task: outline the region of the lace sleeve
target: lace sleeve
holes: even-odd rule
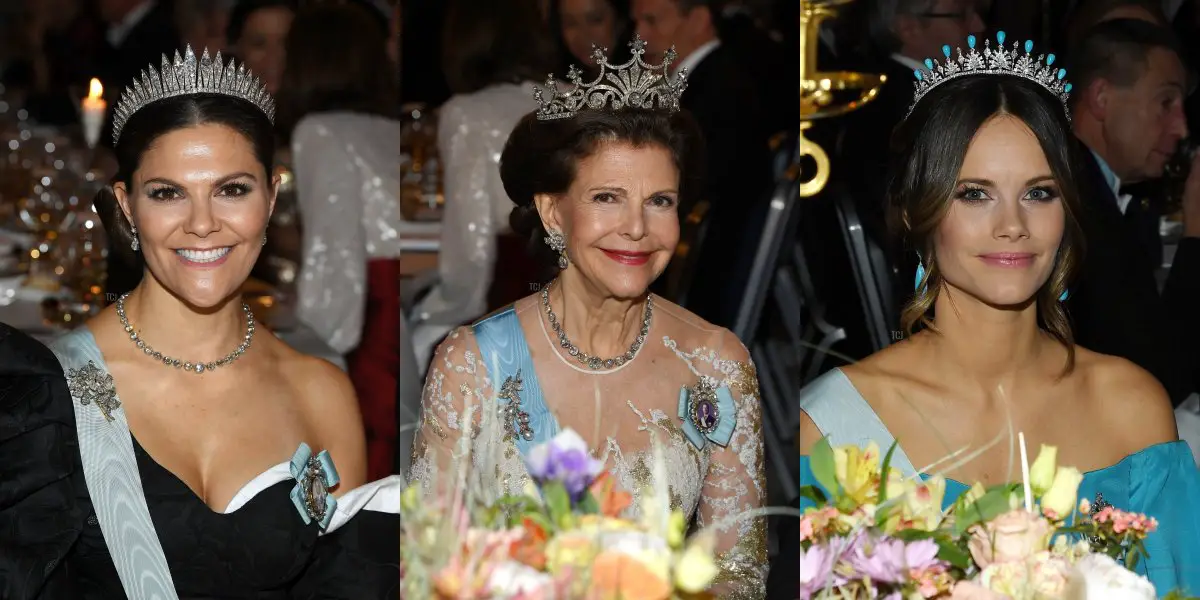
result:
[[[420,482],[425,493],[451,489],[456,483],[459,468],[469,467],[470,461],[465,462],[475,437],[479,434],[481,422],[481,399],[491,398],[491,388],[486,369],[478,357],[479,350],[473,331],[468,327],[460,327],[452,332],[437,349],[428,372],[422,393],[420,424],[413,444],[411,478]]]
[[[496,249],[496,228],[493,217],[494,192],[490,183],[498,171],[498,151],[487,137],[491,130],[471,117],[470,110],[452,99],[439,111],[438,146],[445,170],[444,184],[445,208],[438,261],[439,281],[414,312],[424,322],[456,326],[482,315],[487,311],[487,294],[492,280]]]
[[[720,572],[713,589],[715,596],[729,599],[764,598],[768,562],[765,518],[738,517],[745,513],[762,507],[766,497],[764,466],[764,445],[757,375],[744,346],[730,333],[726,333],[723,356],[715,361],[713,366],[733,394],[737,407],[737,425],[727,447],[714,446],[703,487],[698,514],[698,524],[702,526],[717,525],[717,553]]]
[[[344,143],[331,128],[317,120],[319,116],[306,118],[297,126],[293,135],[293,150],[298,203],[303,225],[303,265],[297,285],[297,317],[308,325],[332,348],[339,353],[348,352],[357,346],[361,335],[365,306],[366,251],[362,221],[363,208],[360,179]]]

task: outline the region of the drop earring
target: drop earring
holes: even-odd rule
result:
[[[919,294],[922,290],[922,282],[925,278],[926,272],[923,262],[919,253],[918,254],[918,264],[914,284],[914,290]]]
[[[557,265],[561,269],[566,269],[569,263],[566,252],[566,244],[565,237],[559,232],[552,229],[544,239],[545,243],[553,250],[559,254]]]
[[[1059,303],[1064,302],[1069,298],[1069,290],[1064,290],[1058,299]]]
[[[267,245],[268,241],[267,235],[268,234],[264,233],[261,243],[261,245],[265,247]]]
[[[131,249],[135,252],[139,251],[140,245],[138,235],[138,231],[135,225],[131,225],[131,232],[132,238],[131,245]]]

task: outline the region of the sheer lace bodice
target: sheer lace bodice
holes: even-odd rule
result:
[[[650,481],[654,439],[661,443],[670,481],[671,504],[694,517],[697,527],[709,526],[762,506],[766,494],[763,470],[763,448],[757,378],[744,346],[728,331],[708,324],[675,305],[656,298],[654,315],[648,338],[635,360],[609,371],[588,371],[560,350],[554,342],[537,295],[518,302],[513,308],[536,373],[524,375],[526,392],[534,378],[553,422],[541,425],[576,430],[626,489],[636,496]],[[422,425],[414,446],[412,476],[432,492],[436,478],[454,473],[452,456],[470,455],[469,484],[486,495],[522,492],[529,480],[517,443],[494,433],[487,423],[500,406],[493,389],[502,387],[487,374],[499,368],[500,357],[482,356],[474,328],[457,328],[436,351],[423,394]],[[767,563],[764,519],[744,518],[718,528],[722,571],[718,586],[723,598],[763,597]],[[726,447],[705,440],[700,448],[686,437],[678,415],[682,388],[695,386],[703,375],[730,391],[736,411],[736,425]],[[636,500],[628,516],[636,516]]]

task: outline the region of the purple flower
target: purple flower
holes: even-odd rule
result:
[[[847,564],[853,569],[857,576],[869,578],[874,582],[900,584],[908,581],[910,570],[922,570],[941,563],[936,558],[938,550],[937,544],[930,540],[921,540],[908,543],[885,536],[876,537],[865,535],[859,538],[851,551],[847,553]]]
[[[539,445],[531,449],[525,460],[529,475],[540,483],[555,481],[562,483],[573,500],[577,500],[603,470],[603,462],[590,457],[586,444],[580,436],[572,430],[568,429],[561,432],[548,442]]]
[[[834,564],[838,554],[832,547],[842,548],[846,541],[839,538],[834,538],[823,544],[816,544],[803,553],[800,562],[800,598],[805,599],[811,598],[829,585],[835,587],[845,583],[845,579],[834,571]]]

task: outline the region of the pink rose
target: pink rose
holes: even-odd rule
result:
[[[951,593],[950,600],[1007,600],[1005,596],[989,589],[973,581],[959,581],[953,588]]]
[[[1050,538],[1054,530],[1050,523],[1043,517],[1023,510],[1012,510],[982,525],[973,526],[970,531],[971,535],[968,547],[973,558],[980,568],[985,568],[992,564],[1024,560],[1036,553],[1047,549]]]

